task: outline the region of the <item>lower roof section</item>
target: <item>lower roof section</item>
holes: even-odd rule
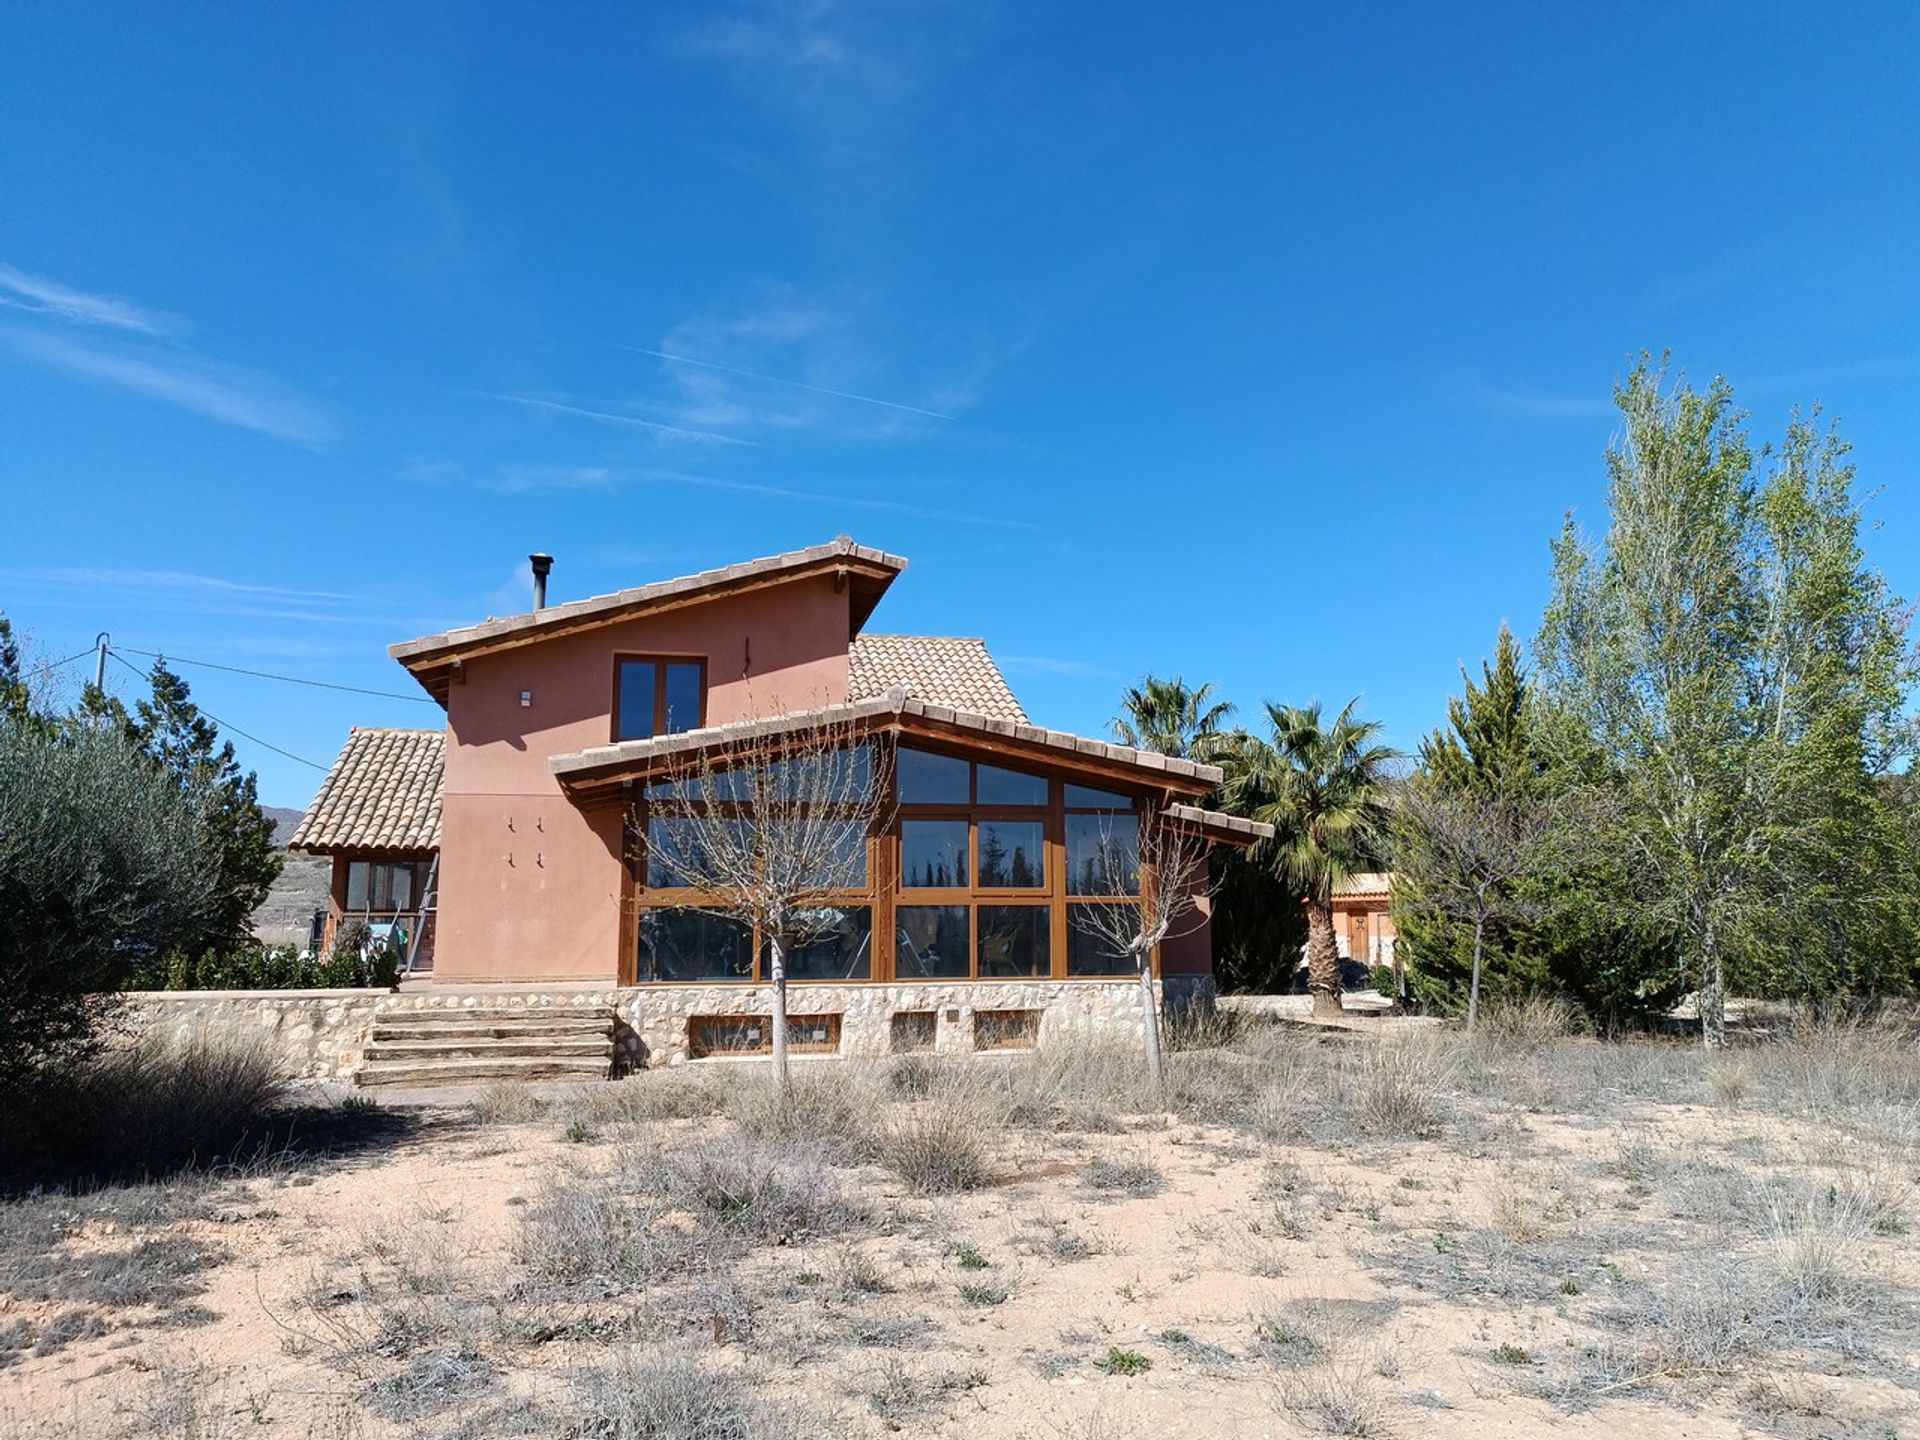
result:
[[[1154,790],[1168,797],[1198,798],[1218,784],[1223,774],[1217,767],[919,700],[897,688],[882,696],[790,714],[611,744],[553,757],[549,764],[565,790],[581,798],[673,774],[691,764],[750,757],[757,745],[827,731],[854,737],[888,733],[1003,763],[1026,763],[1100,782]],[[1177,802],[1164,813],[1224,843],[1248,845],[1273,834],[1270,826]]]

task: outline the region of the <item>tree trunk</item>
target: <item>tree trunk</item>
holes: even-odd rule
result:
[[[1307,903],[1308,934],[1307,957],[1313,1016],[1317,1018],[1336,1018],[1344,1013],[1341,997],[1341,966],[1333,930],[1331,905],[1309,899]]]
[[[1701,928],[1701,976],[1697,999],[1704,1047],[1710,1051],[1718,1051],[1726,1048],[1724,980],[1718,933],[1710,919]]]
[[[1484,916],[1477,916],[1475,920],[1467,1029],[1469,1038],[1474,1033],[1481,986],[1484,926]]]
[[[1395,1010],[1402,1011],[1410,1009],[1410,1002],[1404,952],[1397,938],[1391,942],[1392,965],[1395,981]]]
[[[788,1064],[788,1032],[785,955],[783,939],[776,934],[769,938],[770,973],[772,988],[772,1051],[773,1067],[776,1083],[783,1092],[790,1088]]]
[[[1164,1076],[1159,1016],[1154,994],[1149,955],[1143,952],[1137,955],[1138,978],[1144,1025],[1144,1035],[1149,1076],[1156,1093],[1164,1093]]]

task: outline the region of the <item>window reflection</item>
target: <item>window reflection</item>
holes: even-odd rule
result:
[[[1048,782],[1044,777],[979,763],[975,768],[979,804],[1044,805],[1048,803]]]
[[[979,906],[978,974],[982,978],[1044,978],[1049,972],[1050,906]]]
[[[752,969],[751,929],[737,920],[689,908],[663,908],[644,910],[641,920],[637,979],[642,983],[682,981],[750,981]]]
[[[982,820],[978,826],[978,840],[979,887],[1037,889],[1045,886],[1043,824],[1037,821]]]
[[[1139,893],[1138,817],[1133,813],[1107,814],[1068,814],[1065,818],[1069,893],[1079,895],[1131,895]]]
[[[969,911],[966,905],[943,906],[901,906],[896,909],[896,976],[903,979],[966,977],[970,972],[969,938]]]
[[[898,750],[897,761],[899,801],[904,804],[941,804],[964,805],[969,803],[969,763],[963,760],[904,747]]]
[[[901,822],[902,886],[908,888],[965,888],[968,884],[968,823],[963,820],[906,820]]]

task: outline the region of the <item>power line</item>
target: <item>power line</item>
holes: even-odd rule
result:
[[[166,653],[148,651],[128,646],[115,646],[114,649],[177,663],[300,685],[416,703],[434,703],[429,696],[404,694],[265,672],[213,662],[191,659]],[[91,650],[80,653],[88,654]]]
[[[284,757],[325,773],[329,767],[292,753],[224,721],[202,707],[198,707],[201,713],[223,730],[230,731]],[[144,679],[149,677],[130,662],[121,657],[117,648],[110,648],[107,653],[132,673]]]
[[[86,649],[69,656],[63,659],[49,664],[44,667],[45,671],[50,672],[58,669],[74,661],[96,653],[96,647],[91,646]]]

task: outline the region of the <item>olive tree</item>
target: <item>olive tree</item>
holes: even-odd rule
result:
[[[117,992],[136,969],[169,952],[209,903],[216,872],[204,845],[202,818],[189,798],[115,725],[74,721],[56,725],[0,717],[0,1085],[87,1051]]]

